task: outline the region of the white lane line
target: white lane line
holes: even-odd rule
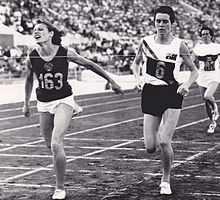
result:
[[[0,185],[4,185],[18,187],[34,188],[54,188],[54,186],[47,184],[42,185],[40,184],[23,184],[19,183],[21,184],[11,183],[6,183],[8,184],[1,183],[1,182],[0,180]]]
[[[21,146],[26,145],[27,146],[31,145],[41,142],[45,141],[42,139],[40,140],[35,140],[35,141],[22,144],[16,145],[11,146],[6,148],[0,149],[0,152],[10,150],[15,149]]]
[[[89,154],[85,154],[84,156],[88,156],[92,155],[105,151],[104,149],[102,150],[96,151]],[[133,142],[128,142],[120,144],[120,146],[122,146]],[[144,118],[142,117],[136,119],[132,119],[132,121],[136,121]],[[99,127],[97,127],[90,130],[96,130],[101,128]],[[14,177],[10,177],[12,178],[9,178],[5,181],[12,179],[14,179]],[[87,132],[87,130],[86,130],[84,131],[79,131],[83,133]],[[71,133],[73,134],[68,134],[70,137],[70,135],[74,135],[77,133]],[[35,173],[38,171],[35,170],[31,172]],[[121,124],[121,122],[117,122],[119,123],[114,123],[117,124]],[[71,159],[68,161],[70,162],[73,160]],[[18,177],[22,177],[24,174],[22,176],[22,174]],[[112,147],[118,147],[116,146],[118,145],[114,146]],[[106,150],[110,148],[109,147],[107,148],[106,149]],[[192,106],[189,107],[192,108]],[[35,141],[38,142],[40,141]],[[41,172],[41,167],[40,170]],[[26,177],[26,172],[25,175]],[[126,121],[125,123],[127,123]],[[108,124],[107,126],[109,126]]]
[[[18,131],[19,129],[19,131],[23,129],[25,129],[37,127],[40,125],[38,124],[34,124],[30,125],[24,126],[12,128],[3,130],[0,131],[0,134],[3,133],[15,131]],[[25,118],[24,119],[25,121]]]
[[[0,118],[0,121],[11,120],[20,118],[24,118],[24,115],[15,115],[17,116],[13,116],[2,118]],[[40,114],[38,113],[32,113],[31,116],[37,116]]]
[[[15,167],[5,166],[0,166],[0,169],[17,170],[33,170],[38,169],[35,167],[23,167],[19,166]],[[134,174],[137,172],[127,171],[123,171],[107,170],[103,169],[102,168],[101,173],[108,174]],[[71,172],[72,173],[76,172],[81,173],[94,173],[98,172],[96,170],[78,169],[74,170],[70,169],[66,169],[67,172]],[[220,176],[214,176],[208,175],[204,176],[200,175],[197,175],[193,177],[195,178],[202,179],[220,179]],[[163,174],[159,172],[157,173],[145,172],[142,174],[152,176],[159,176]],[[177,177],[189,177],[192,175],[190,174],[175,174],[172,176]],[[45,166],[44,171],[51,171],[51,168],[46,168]],[[150,162],[153,160],[149,160]],[[93,164],[91,163],[90,163],[91,165]],[[141,171],[140,173],[142,173]]]
[[[73,119],[79,119],[87,117],[90,117],[98,115],[111,113],[116,112],[117,112],[130,109],[140,107],[138,106],[133,106],[135,107],[130,107],[126,109],[124,108],[125,109],[120,109],[103,112],[95,113],[92,114],[79,116],[73,117]],[[31,128],[32,127],[36,127],[40,125],[38,124],[34,124],[32,125],[31,125],[19,127],[8,129],[2,130],[1,129],[0,134],[2,133],[14,131],[25,129]],[[201,104],[197,104],[190,106],[185,107],[181,110],[185,110],[190,109],[197,107],[202,106],[205,104],[203,103],[199,103]],[[216,102],[220,102],[220,100],[216,100]],[[37,112],[36,116],[38,114]]]
[[[114,145],[110,147],[106,147],[105,149],[97,150],[93,152],[85,154],[81,157],[86,157],[94,155],[108,150],[112,148],[114,148],[124,146],[133,143],[133,141],[129,141],[116,145]],[[110,127],[123,123],[128,123],[130,122],[139,120],[143,118],[144,117],[140,117],[140,118],[128,120],[121,122],[116,123],[94,128],[82,131],[79,131],[78,134],[88,132],[93,130],[97,130],[101,128],[105,128]],[[6,182],[19,178],[35,173],[36,173],[42,170],[42,168],[39,168],[39,170],[33,170],[28,173],[23,173],[19,175],[10,177],[5,179],[4,181]],[[71,159],[68,159],[67,162],[70,162],[75,160],[75,158]],[[75,133],[70,133],[72,134],[68,134],[68,136],[77,134]],[[53,164],[49,165],[46,167],[50,167],[54,165],[51,165]],[[178,166],[181,164],[177,163],[176,166]],[[203,153],[201,155],[207,152],[203,151]],[[191,123],[189,123],[189,126],[191,126]],[[36,143],[39,141],[35,141]],[[195,157],[197,155],[196,153]],[[179,128],[178,126],[177,128]],[[187,162],[186,160],[185,162]],[[199,155],[200,157],[200,154]],[[174,166],[175,168],[175,165]]]
[[[126,109],[124,108],[125,109],[120,109],[108,111],[96,113],[85,115],[73,117],[73,119],[79,119],[87,117],[90,117],[98,115],[111,113],[116,112],[122,111],[135,108],[140,107],[138,106],[133,106],[135,107],[130,107]],[[24,126],[8,129],[2,130],[1,129],[0,134],[2,133],[14,131],[25,129],[26,129],[39,126],[39,124],[34,124],[32,125]],[[203,104],[205,103],[199,103],[201,104],[197,104],[190,106],[188,106],[181,109],[184,110],[195,108],[201,106],[205,105]],[[220,100],[216,100],[216,102],[220,102]]]
[[[17,167],[9,166],[0,166],[0,169],[17,170],[31,170],[38,169],[35,167],[30,167],[16,166]],[[51,170],[51,168],[46,168],[43,170]]]
[[[115,97],[117,96],[113,93],[114,94],[102,96],[97,97],[93,97],[85,99],[81,99],[75,101],[79,103],[80,102],[81,102],[96,100],[105,99]],[[18,108],[5,109],[1,109],[0,112],[0,113],[3,112],[8,112],[13,111],[22,110],[22,107],[18,107]],[[189,99],[197,97],[201,97],[201,95],[200,94],[196,94],[192,96],[189,96],[185,97],[185,99]],[[127,92],[129,93],[125,93],[124,96],[136,95],[135,94],[135,92]],[[190,90],[191,92],[199,89],[195,88]],[[35,106],[31,106],[30,108],[36,108],[36,104]]]
[[[100,106],[115,104],[119,104],[120,103],[132,101],[137,100],[139,100],[139,98],[130,98],[132,99],[120,100],[114,101],[102,103],[92,104],[93,105],[82,106],[82,108],[90,108]],[[10,120],[13,119],[24,118],[24,115],[17,115],[15,116],[8,117],[2,118],[0,118],[0,121]],[[37,116],[40,114],[38,113],[35,113],[31,114],[31,116]],[[76,118],[75,116],[74,118]]]
[[[127,120],[115,123],[102,126],[89,129],[75,132],[67,134],[66,134],[65,138],[67,138],[71,136],[79,134],[88,132],[97,130],[107,128],[114,126],[120,125],[121,124],[128,123],[136,121],[143,119],[143,117],[138,117],[140,118],[136,118],[129,120]],[[198,121],[194,121],[196,122],[186,124],[176,128],[176,130],[183,128],[200,123],[201,122],[208,120],[208,118],[203,119]],[[1,149],[0,148],[0,152],[13,149],[17,148],[17,144],[16,146],[9,147]],[[36,140],[36,141],[25,144],[22,145],[25,145],[34,144],[38,143],[43,142],[43,139],[39,140]],[[14,130],[13,128],[11,131]],[[1,134],[1,130],[0,132]]]
[[[143,138],[137,139],[111,139],[93,138],[65,138],[65,140],[82,141],[97,141],[114,142],[123,142],[128,141],[139,142],[143,142]],[[0,142],[0,146],[5,147],[10,147],[14,146],[19,147],[45,147],[45,145],[40,145],[35,143],[38,143],[38,139],[37,142],[35,139],[35,141],[27,143],[28,144],[13,144],[9,143],[1,144]],[[200,141],[196,141],[190,140],[192,141],[172,141],[172,144],[182,144],[201,145],[220,144],[220,142],[212,142]],[[91,147],[87,146],[83,147],[84,146],[80,147],[77,148],[103,148],[105,147]],[[69,146],[65,145],[65,148],[73,148],[73,146]],[[40,141],[45,141],[42,139],[44,138],[40,137],[38,138],[42,138]],[[139,149],[134,148],[130,148],[134,150],[136,149],[137,150]],[[24,137],[27,138],[31,138],[29,137]],[[23,138],[22,136],[21,138]],[[119,147],[118,149],[120,149]],[[126,147],[125,149],[127,149]],[[128,149],[130,149],[129,147]],[[141,148],[140,150],[142,150]]]
[[[99,103],[83,106],[81,107],[84,108],[88,108],[100,106],[106,105],[117,104],[125,102],[140,100],[139,96],[138,98],[134,97],[136,98],[125,99],[113,101],[103,103]]]
[[[209,120],[209,118],[206,118],[193,122],[186,124],[188,125],[183,125],[179,126],[176,130],[184,128],[190,126],[200,123],[204,122],[208,120]]]
[[[33,184],[11,183],[1,183],[0,181],[0,185],[4,185],[18,187],[35,188],[54,188],[54,186],[53,185],[45,184],[39,185],[41,184]],[[122,174],[133,175],[136,173],[130,172],[124,172],[112,171],[108,171],[102,170],[101,173],[106,174]],[[205,196],[220,196],[220,194],[218,193],[186,193],[188,194],[200,196],[202,195]],[[67,170],[67,172],[71,172],[86,173],[98,173],[94,170],[92,171],[90,170]],[[195,176],[195,178],[202,179],[218,179],[216,180],[220,179],[220,177],[216,176]],[[143,173],[143,175],[148,176],[154,177],[163,175],[160,173]],[[175,174],[174,177],[189,177],[192,175],[188,174],[183,174],[185,175],[179,174]],[[80,185],[79,187],[75,186],[73,187],[77,189],[82,189],[82,187]],[[51,170],[50,168],[46,168],[43,170],[47,170],[47,171]],[[146,180],[149,178],[143,178]]]
[[[214,197],[215,196],[220,197],[220,193],[185,193],[191,195],[191,196],[195,195],[200,197],[205,196],[213,196]],[[204,198],[204,200],[205,200],[205,199]],[[214,200],[214,199],[213,198],[213,200]],[[216,198],[216,200],[217,200],[217,199]]]
[[[94,131],[107,128],[122,124],[127,123],[128,123],[142,119],[142,117],[138,118],[136,118],[128,120],[121,121],[116,123],[109,124],[98,127],[88,129],[84,130],[71,133],[65,135],[65,139],[69,136],[75,135],[88,132]],[[23,145],[28,145],[40,143],[44,141],[45,140],[41,139],[39,140],[35,140],[37,141],[22,144],[16,145],[9,147],[1,149],[0,148],[0,152],[8,150],[15,149],[20,146]]]
[[[220,176],[212,176],[206,175],[208,176],[201,176],[198,175],[194,176],[195,178],[204,179],[220,179]]]
[[[135,106],[131,107],[118,109],[107,111],[96,113],[90,114],[79,116],[73,117],[73,120],[78,119],[86,118],[95,116],[100,115],[112,113],[117,112],[124,111],[132,109],[135,109],[139,107],[140,106]],[[20,130],[26,129],[34,127],[40,126],[39,122],[38,124],[36,124],[24,126],[13,128],[2,130],[1,129],[0,134],[2,133],[15,131]]]
[[[187,160],[183,161],[183,163],[187,163],[189,161],[195,160],[196,158],[201,157],[201,156],[217,149],[217,147],[218,149],[220,145],[215,145],[214,147],[210,147],[210,148],[204,151],[200,151],[200,152],[185,159]],[[176,163],[174,164],[173,164],[172,168],[175,168],[179,166],[180,164],[181,163]]]
[[[142,119],[144,118],[142,117],[138,118],[136,118],[129,120],[127,120],[115,123],[102,126],[94,128],[89,129],[76,132],[67,134],[66,137],[66,138],[70,136],[79,134],[88,132],[97,130],[107,128],[118,125],[126,123],[128,123]],[[197,124],[206,120],[208,120],[208,118],[206,118],[195,122],[186,124],[176,128],[177,130],[183,128],[193,125]],[[19,146],[21,145],[16,145],[14,146],[1,149],[0,148],[0,152],[6,151],[9,150],[15,149]],[[39,143],[45,141],[42,139],[40,140],[36,140],[38,141],[30,142],[22,145],[29,145]],[[134,142],[136,141],[131,141]]]
[[[173,168],[175,168],[185,163],[187,163],[193,159],[195,159],[207,153],[216,149],[216,147],[217,149],[219,145],[217,145],[213,147],[208,149],[207,151],[202,151],[194,155],[189,157],[185,160],[181,162],[173,164],[172,167]],[[111,192],[110,193],[104,196],[101,200],[105,200],[105,199],[117,194],[117,193],[121,191],[119,190]],[[147,177],[143,180],[147,181],[150,180],[153,176],[149,176],[151,177]],[[137,184],[139,184],[144,181],[139,181],[137,182],[135,183]],[[129,188],[124,188],[124,192],[125,191]],[[135,184],[134,182],[133,184]]]
[[[116,97],[114,94],[113,95],[109,95],[98,97],[89,98],[85,99],[77,100],[75,101],[79,103],[80,102],[81,102],[93,100],[97,100],[109,98],[114,97]],[[0,113],[5,112],[17,111],[20,110],[21,112],[22,108],[23,107],[18,107],[18,108],[2,109],[1,108]],[[136,94],[134,93],[128,93],[124,94],[124,96],[128,96]],[[36,105],[34,106],[30,106],[31,109],[38,107]]]

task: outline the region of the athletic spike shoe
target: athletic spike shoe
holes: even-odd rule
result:
[[[161,191],[160,189],[160,194],[163,194],[168,195],[172,194],[171,187],[170,189],[170,184],[167,182],[162,182],[160,185]]]
[[[66,194],[65,190],[57,189],[56,189],[52,197],[53,200],[64,200],[66,196]]]
[[[213,134],[217,125],[217,123],[215,121],[213,122],[209,125],[209,127],[207,131],[207,133]]]

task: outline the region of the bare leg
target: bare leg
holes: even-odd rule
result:
[[[200,87],[200,91],[202,95],[205,102],[206,110],[208,116],[213,123],[213,112],[214,110],[218,110],[217,104],[215,102],[214,94],[217,89],[219,84],[216,82],[211,83],[208,87],[209,88]]]
[[[178,122],[181,111],[181,109],[170,109],[166,110],[163,116],[163,122],[162,127],[160,133],[160,143],[162,162],[163,174],[162,178],[162,182],[166,182],[170,183],[170,173],[173,160],[173,150],[171,144],[172,139],[176,126]]]
[[[71,106],[64,104],[59,104],[56,110],[54,118],[54,127],[52,135],[51,146],[53,156],[54,168],[56,176],[56,188],[59,189],[63,190],[64,188],[65,171],[66,167],[66,156],[63,147],[63,141],[65,134],[66,131],[72,118],[72,114],[73,110]]]
[[[144,136],[144,141],[146,149],[148,153],[152,153],[155,152],[158,144],[158,132],[161,120],[161,117],[153,116],[148,114],[144,114],[144,124],[143,128]]]
[[[53,115],[48,112],[41,112],[40,115],[40,123],[41,133],[43,134],[46,145],[49,148],[51,148],[51,141],[52,133],[54,125],[54,115]]]

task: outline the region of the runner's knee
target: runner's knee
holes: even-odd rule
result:
[[[51,148],[52,152],[56,153],[55,154],[61,150],[63,148],[61,142],[56,141],[58,140],[53,140],[51,143]]]
[[[145,142],[145,147],[147,152],[150,153],[154,153],[156,150],[156,145],[148,144]]]
[[[171,147],[171,143],[166,141],[162,141],[160,142],[160,146],[162,149],[166,149]]]
[[[150,154],[155,152],[156,151],[156,147],[152,147],[154,148],[146,148],[147,152],[150,153]]]
[[[147,141],[144,142],[146,150],[148,153],[154,153],[156,150],[156,144],[153,144],[152,140],[151,142],[145,142]]]

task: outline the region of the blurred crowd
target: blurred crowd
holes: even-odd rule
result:
[[[15,29],[19,32],[25,34],[31,34],[35,21],[39,18],[47,19],[60,29],[66,33],[65,45],[75,48],[80,54],[99,63],[109,70],[121,73],[131,73],[130,66],[136,51],[141,37],[154,33],[153,11],[157,7],[165,4],[173,7],[176,13],[177,20],[173,28],[174,35],[184,39],[191,50],[195,44],[199,42],[199,29],[204,25],[211,26],[214,30],[216,41],[220,43],[220,0],[208,0],[204,1],[190,0],[125,0],[121,1],[115,0],[55,0],[51,1],[47,0],[43,1],[37,0],[2,0],[0,4],[0,21],[4,24]],[[24,49],[17,55],[23,55],[27,54],[28,49]],[[185,6],[179,2],[185,2],[189,7]],[[190,9],[191,6],[196,9]]]

